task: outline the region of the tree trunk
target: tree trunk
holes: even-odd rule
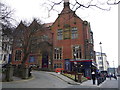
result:
[[[22,79],[27,79],[29,74],[28,71],[29,73],[28,69],[29,71],[28,67],[24,67],[20,68],[22,69]]]
[[[10,64],[6,66],[5,77],[5,81],[13,81],[13,77],[12,79],[13,75],[13,69],[12,64],[11,66]]]

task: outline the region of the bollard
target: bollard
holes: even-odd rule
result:
[[[78,82],[82,83],[81,79],[82,75],[83,74],[78,74]]]
[[[99,78],[97,78],[97,85],[99,85]]]
[[[100,85],[102,82],[102,78],[100,76]]]

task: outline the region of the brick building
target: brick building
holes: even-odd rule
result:
[[[65,1],[64,3],[64,7],[60,14],[59,14],[57,19],[55,21],[51,27],[51,29],[53,33],[53,49],[54,47],[53,54],[53,68],[63,68],[68,71],[75,71],[75,69],[77,69],[76,71],[84,73],[84,74],[86,77],[90,77],[91,73],[91,70],[95,69],[95,53],[94,49],[93,32],[91,30],[90,25],[91,24],[86,21],[84,21],[76,15],[74,11],[71,10],[69,5],[69,1]],[[75,68],[76,67],[78,68]]]
[[[19,33],[19,38],[28,36],[29,31],[34,30],[36,30],[36,33],[33,34],[29,49],[31,51],[27,57],[26,65],[32,64],[35,64],[39,66],[41,68],[50,68],[48,69],[64,68],[64,70],[69,71],[74,71],[83,73],[85,77],[91,77],[91,71],[95,69],[96,69],[96,64],[94,46],[93,33],[91,30],[90,25],[91,24],[86,21],[84,21],[76,15],[74,11],[71,10],[69,4],[69,0],[65,0],[64,5],[64,7],[62,11],[58,16],[54,23],[50,23],[43,25],[46,27],[43,29],[42,30],[38,22],[34,20],[29,26],[26,26],[21,22],[18,26],[15,31],[17,33]],[[22,45],[18,38],[13,41],[18,42],[13,44],[16,45],[14,46],[13,52],[12,63],[16,65],[16,64],[20,64],[23,59],[24,54],[23,53],[23,48],[20,46]],[[22,34],[23,31],[24,29],[27,34]],[[38,44],[36,49],[33,47],[37,45],[35,44]],[[29,40],[27,39],[26,39],[25,43]],[[19,45],[17,46],[16,46],[17,44]],[[21,36],[20,34],[21,32]]]
[[[14,31],[14,38],[13,47],[12,64],[15,65],[22,65],[20,64],[24,61],[25,64],[29,66],[30,65],[35,65],[40,67],[41,68],[51,68],[52,65],[48,63],[52,62],[51,61],[52,55],[52,34],[50,30],[49,25],[50,25],[52,24],[47,24],[43,25],[39,24],[35,19],[29,26],[27,26],[21,22]]]

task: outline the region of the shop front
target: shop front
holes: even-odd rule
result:
[[[74,72],[74,67],[76,67],[77,70],[75,71],[78,73],[82,73],[84,76],[85,77],[89,79],[91,79],[91,73],[93,70],[92,60],[76,60],[78,61],[74,60],[69,61],[72,63],[72,67],[73,69],[72,69]],[[96,69],[95,66],[94,69]],[[76,61],[76,66],[75,64]]]

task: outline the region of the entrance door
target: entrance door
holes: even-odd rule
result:
[[[42,55],[42,68],[48,68],[48,53],[46,52],[45,51]]]
[[[71,61],[70,63],[69,59],[65,59],[65,70],[70,71],[71,71],[72,67],[71,66]]]

